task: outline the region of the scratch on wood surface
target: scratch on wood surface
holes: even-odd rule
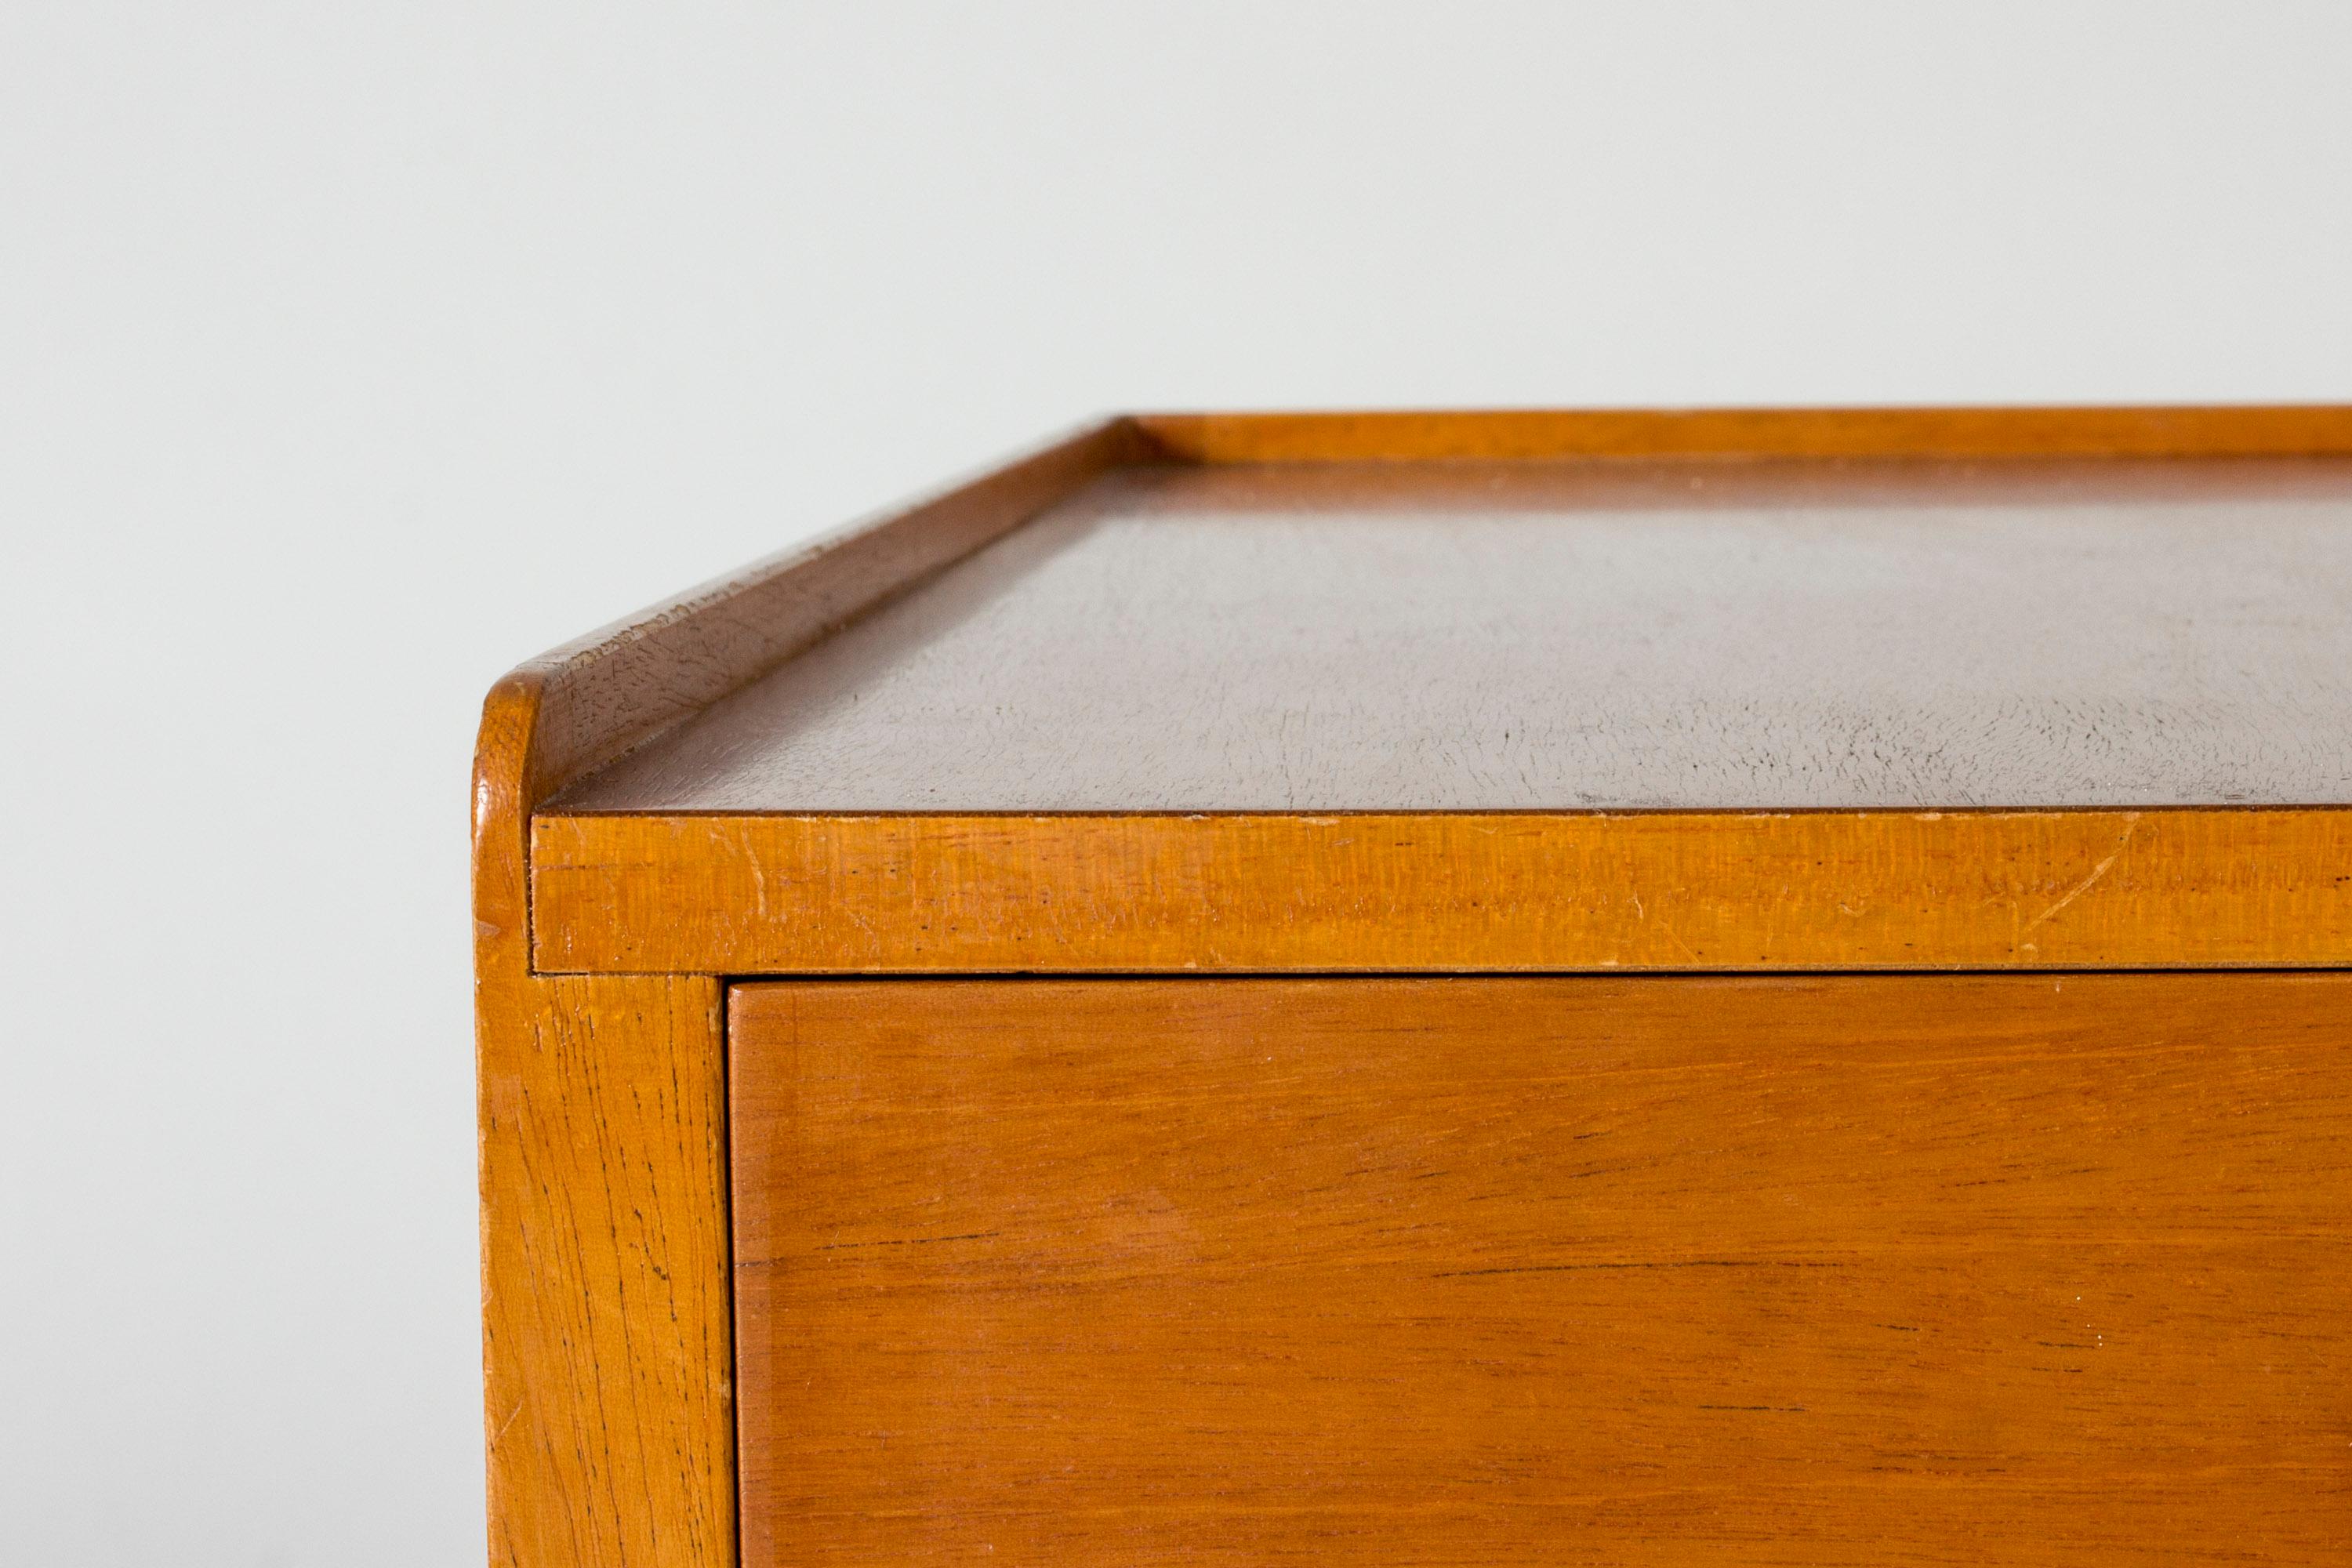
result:
[[[2113,851],[2095,865],[2089,875],[2025,926],[2020,935],[2029,933],[2064,910],[2104,878],[2126,848],[2140,822],[2140,814],[2134,813],[2127,816],[2126,826]]]
[[[1704,962],[1698,952],[1684,941],[1667,921],[1661,918],[1654,921],[1657,928],[1695,966]]]
[[[1628,888],[1627,894],[1637,918],[1646,923],[1653,923],[1695,966],[1704,962],[1698,952],[1684,941],[1663,917],[1654,920],[1648,914],[1636,889]]]
[[[2340,966],[2352,952],[2351,811],[2242,812],[2136,809],[2097,814],[1949,814],[1938,824],[1878,813],[1820,813],[1790,819],[1734,813],[1625,817],[1362,814],[1334,831],[1286,816],[1229,816],[1195,822],[1160,814],[1013,820],[953,815],[845,819],[703,818],[713,842],[673,842],[677,817],[541,816],[533,868],[540,965],[552,972],[661,969],[709,974],[896,965],[921,971],[1465,968],[1690,967],[1727,968]],[[1578,889],[1573,920],[1559,913],[1562,889]]]

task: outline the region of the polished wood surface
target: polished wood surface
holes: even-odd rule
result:
[[[1936,407],[1287,412],[1144,415],[1132,422],[1157,448],[1172,457],[1199,463],[1399,461],[1614,456],[2013,458],[2217,457],[2352,454],[2352,409],[2340,405],[2220,406]]]
[[[951,987],[983,1002],[1016,988],[908,976],[999,970],[2352,966],[2352,814],[2318,804],[2342,758],[2335,548],[2352,413],[2339,408],[1151,416],[1112,420],[835,539],[748,569],[523,666],[490,694],[473,781],[484,1325],[490,1540],[495,1561],[533,1568],[564,1563],[725,1568],[737,1559],[736,1323],[720,976],[838,971],[898,974],[890,985],[847,982],[824,994],[865,1007],[827,1037],[855,1041],[917,1097],[922,1040],[951,1040]],[[1788,997],[1789,1018],[1743,1013],[1748,1032],[1635,1028],[1658,1049],[1685,1042],[1692,1080],[1724,1085],[1726,1110],[1662,1106],[1684,1143],[1652,1147],[1657,1170],[1696,1170],[1693,1150],[1743,1148],[1769,1107],[1741,1040],[1800,1042],[1842,996],[1874,997],[1896,1063],[1951,1043],[1930,1014],[1946,1005],[1989,1053],[1938,1058],[1933,1079],[1874,1078],[1870,1061],[1833,1058],[1885,1114],[1869,1143],[1856,1122],[1811,1120],[1802,1137],[1851,1157],[1813,1184],[1832,1194],[1861,1193],[1876,1152],[1898,1148],[1958,1160],[1956,1127],[1996,1163],[1946,1188],[1886,1187],[1887,1213],[1957,1214],[2001,1192],[2109,1199],[2115,1229],[2045,1259],[2056,1279],[2109,1264],[2137,1292],[2112,1304],[2136,1337],[2239,1324],[2250,1300],[2276,1310],[2273,1326],[2211,1340],[2205,1363],[2176,1359],[2131,1370],[2147,1468],[2017,1493],[2056,1556],[2105,1539],[2119,1509],[2166,1539],[2148,1510],[2178,1496],[2183,1455],[2206,1457],[2199,1504],[2179,1504],[2170,1538],[2201,1547],[2234,1521],[2243,1555],[2295,1561],[2340,1517],[2341,1479],[2308,1468],[2300,1421],[2336,1420],[2315,1394],[2289,1411],[2319,1351],[2335,1354],[2335,1317],[2305,1333],[2311,1276],[2342,1237],[2335,1103],[2284,1059],[2306,997],[2339,1000],[2320,983],[2215,974],[2171,982],[2105,977],[2097,1016],[2025,1006],[2049,977],[1953,984],[1920,976],[1748,990],[1682,978],[1687,1012],[1701,995]],[[1818,1301],[1759,1294],[1767,1277],[1733,1269],[1561,1271],[1507,1289],[1637,1275],[1718,1278],[1712,1292],[1591,1300],[1601,1353],[1575,1364],[1633,1367],[1644,1349],[1633,1310],[1691,1342],[1712,1342],[1727,1375],[1805,1371],[1781,1355],[1780,1325],[1814,1321],[1824,1420],[1790,1430],[1727,1426],[1717,1441],[1653,1456],[1664,1473],[1745,1445],[1779,1465],[1739,1474],[1793,1511],[1752,1513],[1745,1524],[1704,1495],[1664,1489],[1657,1517],[1699,1535],[1644,1535],[1646,1482],[1477,1518],[1453,1562],[1543,1522],[1585,1519],[1621,1559],[1670,1538],[1767,1557],[1759,1519],[1773,1521],[1779,1561],[1878,1561],[1814,1485],[1849,1457],[1843,1434],[1912,1431],[1922,1440],[1891,1477],[1856,1477],[1848,1496],[1910,1485],[1920,1467],[1958,1478],[1903,1515],[1893,1538],[1938,1537],[1947,1561],[1984,1561],[1982,1511],[1966,1500],[2011,1495],[1981,1465],[2010,1440],[2019,1461],[2075,1460],[2122,1426],[2118,1404],[2053,1402],[2003,1356],[2047,1303],[1958,1268],[1926,1276],[1813,1271],[1868,1290],[1838,1312],[1947,1298],[1960,1325],[1952,1355],[1917,1365],[1895,1359],[1876,1386],[1912,1391],[1892,1416],[1829,1353],[1864,1331]],[[989,810],[610,808],[619,789],[699,755],[708,784],[730,790],[825,736],[832,760],[800,777],[861,792],[945,783],[1061,805]],[[1284,996],[1264,1035],[1329,1078],[1347,1037],[1371,1053],[1356,1089],[1409,1089],[1401,1041],[1446,1062],[1433,1042],[1454,1026],[1391,980],[1317,984]],[[1789,727],[1794,712],[1698,708],[1643,731],[1624,726],[1676,650],[1714,658],[1734,686],[1774,663],[1798,673],[1806,638],[1845,639],[1847,711],[1822,710],[1818,730]],[[1759,802],[1872,788],[1912,806],[1892,809],[1609,813],[1563,791],[1578,777],[1646,783],[1671,798],[1655,762],[1698,736],[1749,752]],[[932,767],[919,768],[895,729],[857,731],[842,706],[887,691],[908,725],[924,714],[901,666],[996,647],[1000,669],[962,669],[948,684],[990,701],[997,682],[1032,706],[988,715],[933,710]],[[1235,646],[1215,630],[1256,639],[1264,670],[1320,695],[1267,728],[1274,686],[1234,679],[1243,711],[1169,685],[1133,691],[1148,711],[1099,701],[1082,727],[1046,711],[1043,694],[1113,692],[1130,659],[1172,679],[1224,670]],[[1319,1142],[1305,1109],[1273,1082],[1229,1079],[1224,1101],[1165,1102],[1211,1144],[1285,1124],[1298,1133],[1267,1164],[1269,1194],[1309,1174]],[[1381,1375],[1411,1413],[1459,1319],[1374,1323],[1361,1360],[1331,1363],[1361,1393]],[[1956,615],[1942,641],[1969,656],[1918,707],[1887,693],[1916,676],[1934,639],[1913,618],[1872,622],[1878,637],[1854,632],[1854,606],[1867,602],[1865,566],[1886,566],[1884,591],[1933,620],[1937,603],[1980,607],[2008,641]],[[995,1002],[974,1009],[975,1062],[1027,1035],[1076,1052],[1065,1080],[1048,1062],[1026,1076],[1078,1093],[1120,1018],[1022,1023]],[[786,1518],[781,1470],[748,1492],[759,1551],[831,1541],[838,1521],[877,1526],[859,1489],[871,1478],[818,1468],[841,1509]],[[1227,1026],[1182,1016],[1251,994],[1223,981],[1129,989],[1168,1004],[1136,1037],[1181,1048],[1165,1058],[1172,1095]],[[1506,1292],[1487,1299],[1530,1338],[1460,1381],[1469,1404],[1506,1382],[1616,1397],[1622,1387],[1586,1383]],[[1150,1543],[1188,1526],[1146,1493],[1127,1513],[1009,1515],[979,1550],[1067,1531]],[[1444,538],[1458,535],[1451,595],[1419,624],[1370,604],[1366,549],[1444,567]],[[1503,709],[1450,712],[1451,697],[1485,689],[1515,702],[1571,689],[1600,693],[1597,723],[1582,728],[1564,709],[1540,751],[1501,750]],[[1252,1539],[1289,1542],[1381,1465],[1421,1462],[1410,1427],[1365,1470],[1338,1466],[1305,1512],[1268,1505]],[[1066,606],[1068,643],[955,642],[987,630],[990,592]],[[1202,578],[1227,598],[1193,604],[1200,627],[1171,626],[1190,552],[1224,537],[1259,552],[1253,570]],[[740,756],[697,750],[821,666],[853,676],[831,705],[788,703],[740,734]],[[1371,744],[1318,703],[1343,688],[1312,683],[1353,657],[1399,678],[1362,705]],[[1494,600],[1559,667],[1547,675],[1517,665],[1458,591],[1495,582]],[[1560,600],[1581,618],[1549,615],[1507,568],[1506,537],[1547,541]],[[2000,803],[2004,778],[2058,782],[2089,810],[1952,809]],[[908,1497],[1004,1479],[948,1458],[898,1472]],[[1741,641],[1739,595],[1761,586],[1783,595],[1774,638]],[[1244,780],[1268,803],[1262,811],[1153,809]],[[1463,1038],[1543,1043],[1484,1002],[1465,1010]],[[2059,1155],[2113,1132],[2149,1163],[2076,1168]],[[1523,994],[1498,981],[1430,995],[1553,997],[1537,1010],[1574,1012],[1560,979]],[[1076,1136],[1039,1103],[1003,1107],[1002,1131]],[[1087,1352],[1139,1357],[1181,1326],[1133,1320],[1133,1337]],[[1315,809],[1335,784],[1412,808],[1388,812]],[[2138,1052],[2149,1040],[2230,1041],[2243,1059]],[[2152,1276],[2137,1233],[2178,1237],[2180,1273]],[[1479,1473],[1496,1498],[1550,1484],[1540,1467]],[[2216,1226],[2200,1233],[2171,1169],[2210,1189]],[[1439,1518],[1399,1510],[1382,1522],[1397,1539],[1431,1542]],[[1691,1393],[1701,1360],[1650,1363],[1666,1394]],[[1323,1131],[1370,1127],[1373,1100],[1346,1096]],[[1218,1353],[1213,1314],[1163,1373]],[[1525,791],[1543,810],[1431,809]],[[1477,461],[1515,459],[1474,502],[1461,482]],[[1691,567],[1677,607],[1661,543],[1679,540]],[[2203,1142],[2166,1143],[2197,1103],[2228,1108],[2198,1125]],[[1568,1040],[1588,1065],[1615,1026],[1591,1021]],[[2295,1233],[2296,1204],[2334,1204],[2332,1228]],[[1587,561],[1571,547],[1595,517],[1617,543]],[[1610,615],[1634,616],[1608,648],[1575,639]],[[1587,1000],[1654,995],[1623,980],[1583,982]],[[752,1441],[779,1441],[774,1405],[742,1413]],[[1721,1215],[1703,1182],[1680,1193],[1685,1218]],[[869,1131],[920,1152],[909,1121],[879,1117]],[[1933,1100],[1937,1084],[1982,1083],[1983,1105]],[[1802,568],[1830,540],[1846,541],[1854,564]],[[1297,1205],[1293,1241],[1319,1246],[1312,1202]],[[1233,1479],[1244,1503],[1298,1472]],[[1613,569],[1646,590],[1612,598],[1592,591]],[[1822,1211],[1869,1237],[1876,1209]],[[1003,1153],[1012,1173],[1019,1151],[978,1127],[971,1146]],[[1952,1411],[1993,1408],[1992,1426],[1957,1431]],[[1358,524],[1339,542],[1329,502],[1343,494]],[[1450,1486],[1471,1451],[1439,1456],[1432,1475]],[[1529,1082],[1538,1111],[1563,1125],[1570,1110]],[[1255,1106],[1275,1122],[1220,1121],[1218,1109]],[[872,1173],[887,1201],[905,1197],[905,1173]],[[1358,615],[1360,647],[1316,610]],[[1990,728],[1951,731],[1926,720],[1991,715]],[[1098,813],[1067,809],[1081,788],[1116,802]],[[1171,552],[1102,551],[1122,532]],[[1470,1102],[1502,1103],[1504,1080],[1489,1075]],[[2133,1121],[2143,1089],[2171,1121]],[[1534,1058],[1496,1055],[1493,1074],[1528,1071]],[[1357,1552],[1368,1537],[1322,1542],[1322,1556]],[[2121,549],[2123,537],[2169,542],[2151,556]],[[2244,1184],[2257,1177],[2282,1207],[2262,1210]],[[1592,659],[1639,679],[1596,685]],[[1267,1450],[1276,1461],[1317,1458],[1312,1444]],[[860,1134],[838,1116],[824,1125],[845,1147]],[[1136,1451],[1134,1464],[1180,1460],[1176,1448]],[[1072,1166],[1073,1181],[1108,1181],[1101,1164]],[[1768,1413],[1716,1411],[1708,1418],[1759,1423]],[[1244,742],[1221,760],[1199,738]],[[1622,755],[1591,740],[1615,722]],[[1388,1114],[1423,1127],[1409,1097]],[[1396,1349],[1396,1365],[1377,1374],[1376,1355]]]
[[[2352,790],[2352,458],[2254,461],[1485,463],[1128,469],[1106,479],[557,798],[552,811],[656,813],[1555,811],[2045,807],[2347,804]]]
[[[568,1568],[583,1564],[725,1568],[736,1561],[731,1336],[720,994],[713,978],[695,974],[552,979],[530,973],[525,859],[530,746],[541,716],[538,679],[526,673],[499,685],[485,706],[475,781],[474,898],[479,1187],[489,1561],[505,1568]]]
[[[767,983],[730,993],[744,1563],[2335,1563],[2352,1540],[2352,977],[2209,976]]]
[[[1720,970],[2294,967],[2352,963],[2352,810],[2008,813],[1173,815],[941,816],[541,816],[532,830],[536,963],[545,972],[801,973]]]
[[[561,980],[534,973],[530,960],[528,821],[549,795],[1008,530],[1108,468],[1157,452],[1127,421],[1087,429],[964,484],[674,599],[520,668],[493,689],[485,705],[474,773],[474,905],[488,1497],[491,1560],[518,1568],[725,1568],[736,1560],[731,1334],[719,984],[706,973]]]

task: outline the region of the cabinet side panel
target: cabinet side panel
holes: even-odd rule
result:
[[[531,1568],[602,1563],[719,1568],[733,1562],[731,1351],[726,1265],[722,1054],[717,983],[702,976],[519,981],[482,1002],[479,1090],[487,1435],[493,1562]]]
[[[493,1561],[530,1568],[580,1564],[725,1568],[736,1559],[722,1035],[716,981],[695,972],[585,981],[551,979],[531,971],[527,829],[530,811],[567,784],[947,563],[983,545],[1114,464],[1161,456],[1125,421],[1113,419],[913,504],[684,595],[521,667],[488,693],[477,747],[473,798],[478,1071],[489,1536]]]
[[[525,867],[524,754],[537,710],[537,682],[519,678],[496,689],[486,706],[474,800],[477,1049],[489,1559],[512,1568],[728,1568],[737,1557],[722,1029],[717,981],[696,974],[551,979],[530,973]]]

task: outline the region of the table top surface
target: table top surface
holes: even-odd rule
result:
[[[2352,804],[2352,458],[2136,460],[1687,459],[1139,467],[1114,472],[555,797],[544,813],[1268,812],[2054,807]]]

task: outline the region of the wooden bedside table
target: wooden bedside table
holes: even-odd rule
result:
[[[2352,408],[1148,416],[1110,421],[938,497],[693,594],[522,668],[488,699],[474,785],[491,1555],[515,1564],[1624,1563],[2342,1562],[2352,1550]]]

